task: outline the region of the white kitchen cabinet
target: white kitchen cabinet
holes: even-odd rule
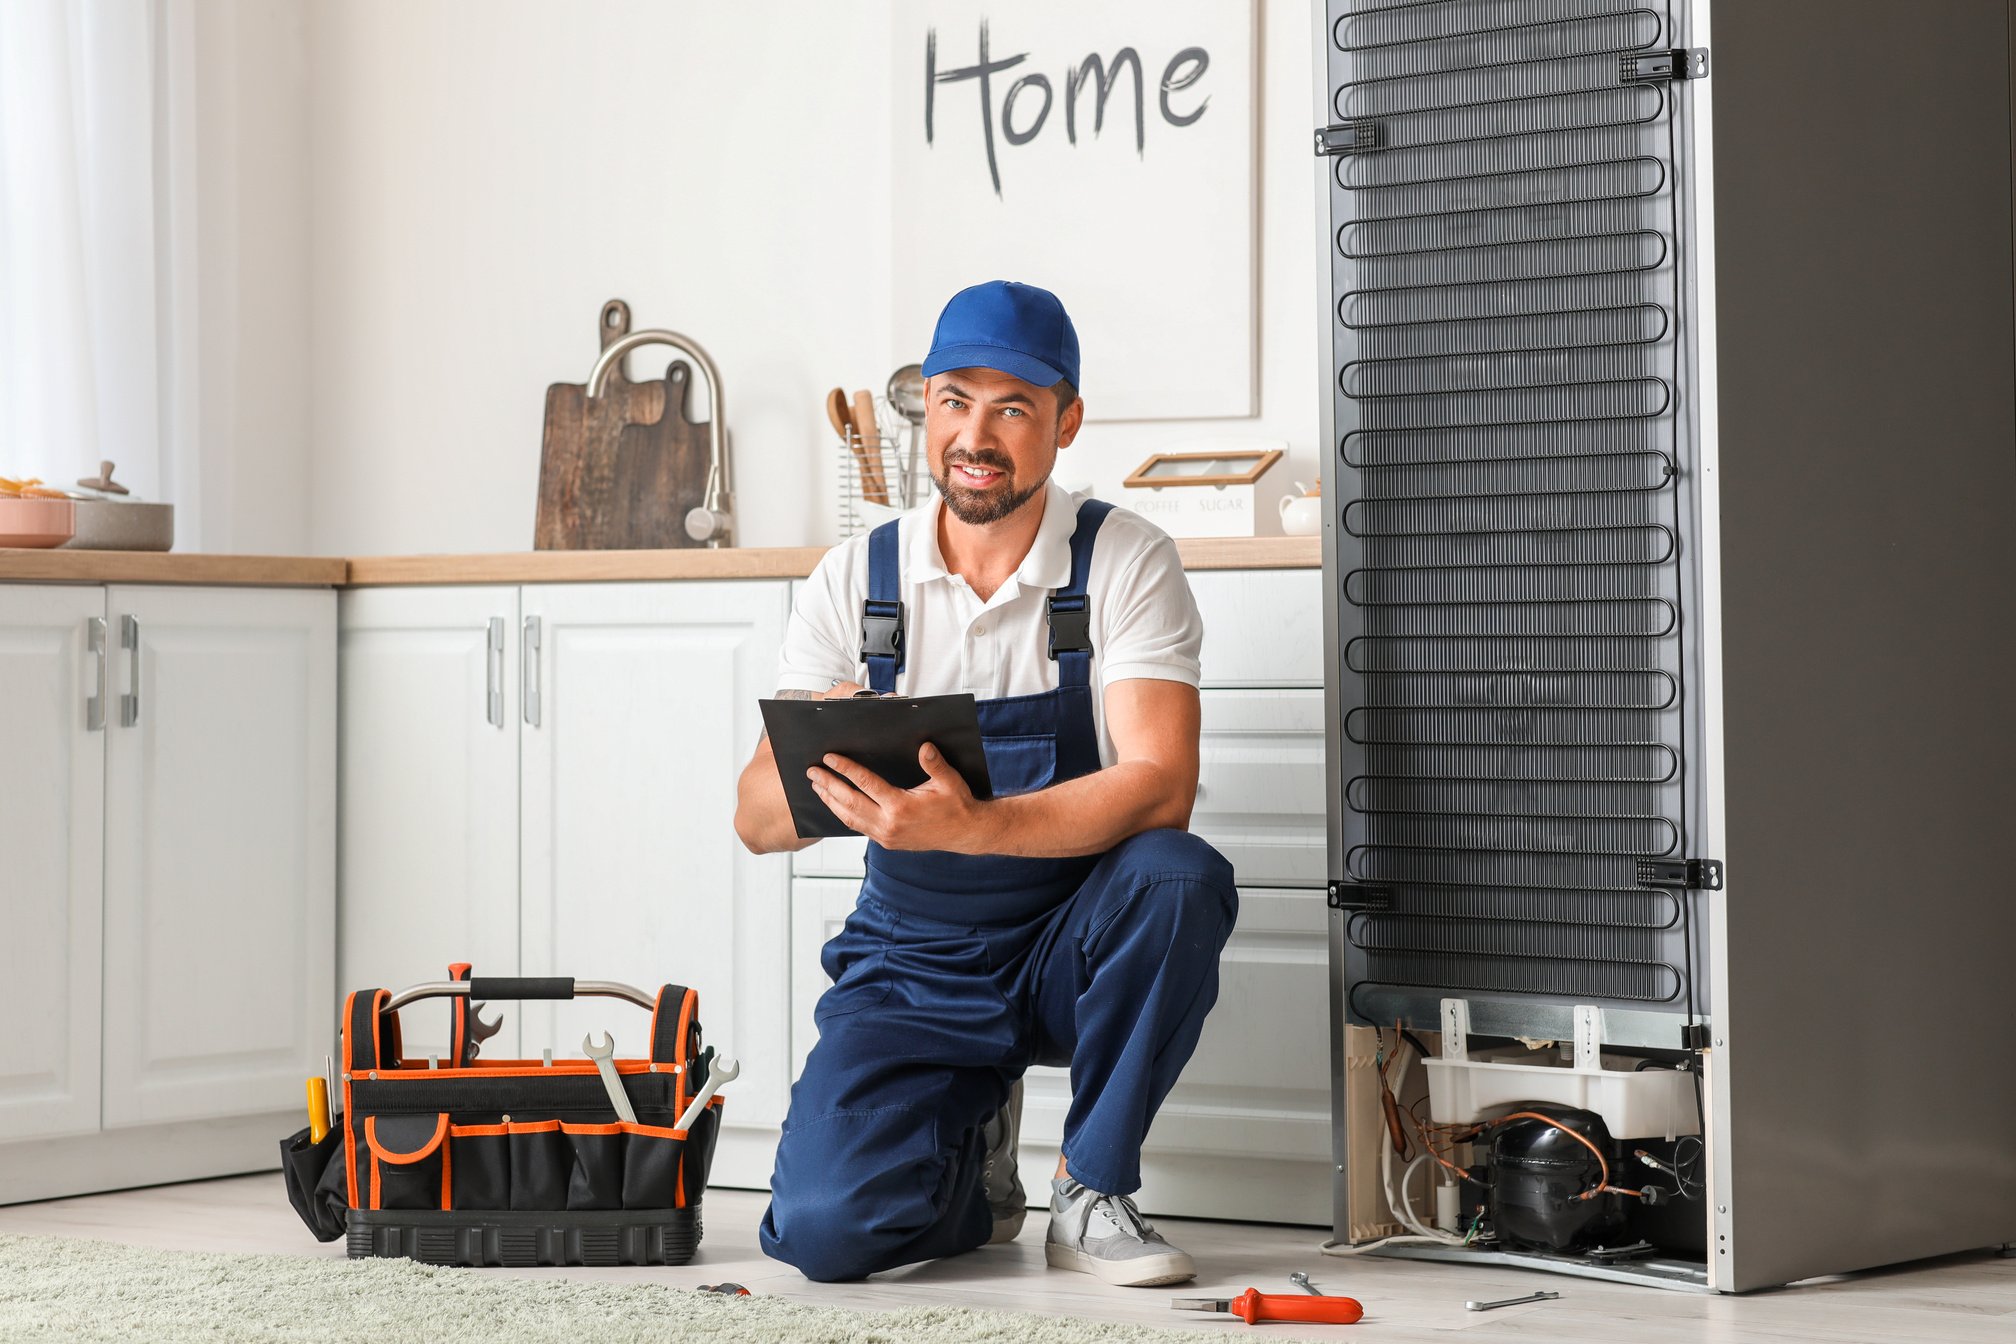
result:
[[[100,587],[0,585],[0,777],[6,781],[0,816],[0,984],[5,984],[9,1023],[0,1036],[0,1140],[97,1131],[100,1105],[100,973],[104,740],[102,717],[88,704],[102,689],[105,598]]]
[[[1240,886],[1324,886],[1326,879],[1323,695],[1320,689],[1227,689],[1203,691],[1199,786],[1189,828],[1212,844],[1231,862]]]
[[[519,590],[513,585],[359,589],[342,594],[339,606],[339,837],[338,995],[364,987],[398,988],[446,977],[451,962],[469,961],[478,975],[517,975],[519,968]],[[450,1055],[449,1012],[439,1003],[403,1014],[402,1040],[408,1056]],[[519,1055],[519,1011],[508,1005],[500,1032],[482,1047],[491,1058]]]
[[[1189,573],[1188,578],[1206,628],[1201,660],[1203,687],[1322,687],[1322,573],[1320,569],[1271,569],[1267,570],[1215,570]]]
[[[1320,570],[1208,571],[1189,575],[1204,622],[1200,788],[1190,827],[1231,859],[1241,890],[1240,919],[1220,962],[1220,993],[1197,1051],[1155,1122],[1143,1151],[1142,1207],[1153,1214],[1324,1224],[1329,1216],[1325,809]],[[795,855],[793,899],[793,1064],[800,1067],[816,1037],[812,1008],[826,984],[817,954],[848,915],[859,887],[865,841],[845,838],[820,841]],[[1038,1068],[1027,1074],[1021,1162],[1024,1185],[1039,1202],[1055,1165],[1070,1094],[1067,1070]]]
[[[789,857],[749,855],[734,833],[735,780],[761,734],[757,699],[771,694],[788,610],[787,586],[777,581],[534,585],[521,589],[520,629],[526,680],[521,692],[521,973],[613,979],[651,986],[672,978],[699,990],[707,1042],[742,1060],[742,1075],[731,1087],[711,1180],[727,1186],[766,1186],[791,1081]],[[643,1053],[648,1018],[609,999],[527,1004],[521,1008],[527,1050],[546,1042],[573,1056],[584,1033],[610,1031],[621,1054]]]
[[[335,598],[326,591],[113,586],[106,593],[113,648],[105,791],[103,1125],[106,1129],[299,1107],[304,1077],[320,1070],[330,1036],[334,959]]]
[[[1155,1121],[1143,1151],[1142,1207],[1155,1215],[1322,1224],[1328,1215],[1329,1091],[1325,1015],[1327,999],[1326,896],[1316,889],[1242,889],[1238,925],[1220,960],[1220,993],[1196,1051]],[[858,879],[798,878],[793,881],[791,988],[794,1078],[818,1037],[812,1011],[828,983],[819,963],[820,947],[838,931],[855,905]],[[1021,1169],[1024,1185],[1039,1202],[1054,1169],[1071,1096],[1067,1069],[1035,1067],[1026,1074]]]
[[[1326,898],[1322,891],[1241,889],[1238,925],[1221,956],[1219,996],[1194,1054],[1154,1121],[1142,1153],[1141,1207],[1153,1215],[1322,1224],[1329,1216],[1330,1089],[1328,1076]],[[1040,1193],[1053,1173],[1071,1095],[1067,1069],[1038,1067],[1026,1076],[1021,1169],[1025,1187]]]

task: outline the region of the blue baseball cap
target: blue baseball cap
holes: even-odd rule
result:
[[[920,367],[926,376],[950,370],[979,367],[997,370],[1039,387],[1051,387],[1062,379],[1079,386],[1079,346],[1075,329],[1060,300],[1047,289],[1010,281],[991,281],[961,290],[948,302],[938,319],[930,351]]]

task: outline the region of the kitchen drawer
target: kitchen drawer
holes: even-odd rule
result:
[[[1323,705],[1321,690],[1210,689],[1203,692],[1199,793],[1190,828],[1227,855],[1241,883],[1281,886],[1322,886],[1326,876]],[[793,874],[797,877],[861,877],[866,841],[858,838],[825,839],[794,855]]]
[[[848,836],[823,839],[793,854],[792,871],[794,877],[861,877],[865,872],[865,852],[867,841],[864,837]]]
[[[1188,575],[1206,629],[1201,658],[1204,687],[1321,687],[1323,683],[1322,633],[1322,571],[1318,569],[1200,571]]]
[[[1324,699],[1322,690],[1213,689],[1202,692],[1201,761],[1199,791],[1189,828],[1219,849],[1232,862],[1239,884],[1283,887],[1320,886],[1326,882],[1326,830]]]

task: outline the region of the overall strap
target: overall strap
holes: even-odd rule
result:
[[[1089,686],[1092,648],[1087,581],[1097,533],[1113,506],[1105,501],[1088,498],[1079,505],[1075,529],[1070,540],[1071,568],[1069,583],[1048,599],[1049,656],[1059,664],[1059,687]]]
[[[864,607],[862,630],[862,657],[868,669],[869,689],[882,694],[894,693],[896,675],[904,669],[904,614],[900,594],[901,574],[898,521],[893,519],[875,528],[869,536],[869,591]]]

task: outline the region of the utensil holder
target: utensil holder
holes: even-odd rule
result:
[[[838,456],[839,484],[837,519],[842,540],[866,531],[925,501],[932,487],[921,441],[921,426],[914,465],[910,460],[910,424],[890,410],[886,399],[876,399],[878,435],[866,448],[886,490],[886,503],[866,497],[863,475],[853,442],[835,440],[834,449]]]

